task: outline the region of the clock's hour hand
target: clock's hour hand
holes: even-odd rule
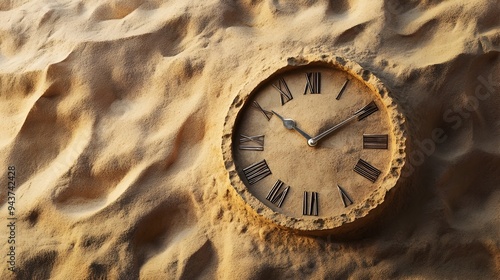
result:
[[[299,133],[308,140],[312,139],[311,138],[308,134],[299,128],[297,127],[296,123],[293,119],[285,118],[280,115],[274,111],[271,111],[282,120],[284,127],[290,130],[292,129],[298,132]]]
[[[314,137],[308,140],[308,145],[312,147],[317,145],[318,141],[325,137],[344,126],[351,121],[356,118],[366,113],[369,113],[370,110],[372,110],[372,107],[377,105],[372,105],[373,102],[355,112],[354,114],[343,121],[326,130]]]

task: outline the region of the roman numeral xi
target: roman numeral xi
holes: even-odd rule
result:
[[[293,99],[293,97],[284,79],[285,78],[279,78],[278,81],[273,84],[273,86],[280,94],[281,105],[283,105],[289,101]]]

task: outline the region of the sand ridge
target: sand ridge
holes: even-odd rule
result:
[[[492,279],[500,277],[499,162],[500,123],[498,119],[500,76],[500,6],[493,0],[406,1],[383,0],[219,1],[77,1],[10,1],[0,3],[0,138],[0,171],[15,164],[17,172],[17,274],[11,274],[2,260],[1,279],[166,279],[355,278],[473,278]],[[349,241],[293,235],[256,216],[228,191],[229,180],[224,167],[220,147],[224,121],[228,109],[239,89],[259,73],[270,73],[269,64],[286,65],[289,56],[329,53],[349,58],[377,75],[390,89],[407,120],[409,137],[417,153],[409,153],[411,186],[398,196],[397,210],[372,234],[361,240]],[[435,129],[443,129],[446,141],[429,144]],[[3,193],[0,197],[0,217],[5,221],[8,200]],[[8,250],[2,240],[1,252]],[[8,234],[4,225],[0,236]]]

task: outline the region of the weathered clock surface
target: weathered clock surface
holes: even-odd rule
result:
[[[284,226],[301,230],[318,230],[335,228],[364,216],[383,201],[386,192],[396,184],[404,159],[404,141],[401,130],[401,115],[397,112],[386,90],[374,76],[353,63],[349,65],[339,64],[337,59],[331,62],[311,63],[281,69],[263,82],[247,95],[242,97],[245,101],[241,108],[233,104],[231,111],[238,111],[233,121],[229,118],[230,141],[223,141],[230,151],[224,155],[236,172],[231,180],[239,194],[259,213]]]

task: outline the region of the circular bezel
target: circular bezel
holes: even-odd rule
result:
[[[403,114],[399,111],[388,90],[378,78],[369,71],[363,68],[358,64],[341,57],[320,54],[288,58],[285,64],[273,64],[264,68],[267,70],[254,74],[258,84],[251,82],[245,83],[238,92],[229,109],[224,126],[222,149],[225,166],[228,172],[231,185],[241,199],[258,214],[270,220],[279,226],[298,231],[310,233],[330,233],[352,231],[364,226],[370,220],[376,216],[381,211],[372,211],[376,209],[381,209],[389,194],[395,190],[400,182],[401,172],[405,162],[406,153],[404,119]],[[367,86],[372,92],[378,96],[386,108],[391,125],[395,146],[392,150],[392,157],[389,170],[382,179],[383,185],[373,190],[369,196],[349,209],[346,213],[337,216],[310,218],[294,218],[275,211],[267,206],[253,195],[240,177],[234,162],[234,149],[233,144],[235,140],[234,133],[241,112],[248,100],[264,85],[283,73],[310,66],[328,67],[344,71]]]

